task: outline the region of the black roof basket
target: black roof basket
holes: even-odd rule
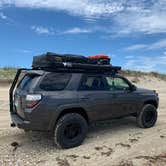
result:
[[[40,56],[35,56],[33,60],[32,67],[34,69],[40,70],[38,69],[40,69],[48,71],[52,71],[69,72],[76,72],[95,73],[109,73],[116,74],[120,69],[121,71],[121,67],[117,66],[113,66],[108,62],[110,61],[103,61],[103,59],[90,59],[86,57],[82,56],[68,54],[60,55],[62,54],[51,53],[47,53]]]

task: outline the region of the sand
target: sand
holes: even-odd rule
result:
[[[130,117],[97,123],[90,126],[87,137],[82,145],[75,148],[64,150],[57,149],[54,145],[52,139],[52,135],[47,133],[31,132],[26,133],[22,130],[10,127],[10,120],[8,102],[8,92],[9,86],[0,85],[0,165],[35,165],[58,166],[110,166],[115,165],[134,166],[151,165],[166,166],[166,82],[149,76],[142,76],[137,84],[137,86],[145,88],[154,89],[159,93],[160,101],[158,112],[159,114],[157,123],[154,128],[142,129],[137,126],[134,118]]]

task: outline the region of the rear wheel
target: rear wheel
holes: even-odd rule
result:
[[[140,126],[138,127],[145,128],[149,128],[154,126],[157,120],[157,111],[156,107],[150,104],[148,104],[144,106],[142,110],[137,116],[137,124]]]
[[[70,148],[81,145],[81,144],[83,141],[85,139],[88,127],[86,120],[79,114],[75,113],[71,113],[63,116],[59,119],[57,124],[55,128],[54,135],[54,141],[57,146],[61,148]]]

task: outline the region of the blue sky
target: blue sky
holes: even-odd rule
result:
[[[6,66],[23,67],[30,67],[33,56],[46,52],[67,53],[80,54],[85,56],[99,54],[108,54],[112,59],[112,65],[120,65],[125,69],[130,69],[146,71],[157,71],[162,73],[166,73],[166,0],[92,0],[44,0],[46,1],[38,0],[0,0],[0,67]]]

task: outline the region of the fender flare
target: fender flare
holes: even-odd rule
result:
[[[48,129],[49,131],[53,131],[54,128],[56,124],[58,119],[63,112],[63,111],[68,110],[70,111],[68,112],[72,112],[69,110],[79,109],[77,110],[82,109],[86,114],[88,119],[88,114],[85,110],[85,109],[80,106],[80,105],[76,103],[77,104],[68,104],[59,106],[54,112],[54,113],[51,120],[50,121]],[[74,112],[76,111],[71,111]]]

